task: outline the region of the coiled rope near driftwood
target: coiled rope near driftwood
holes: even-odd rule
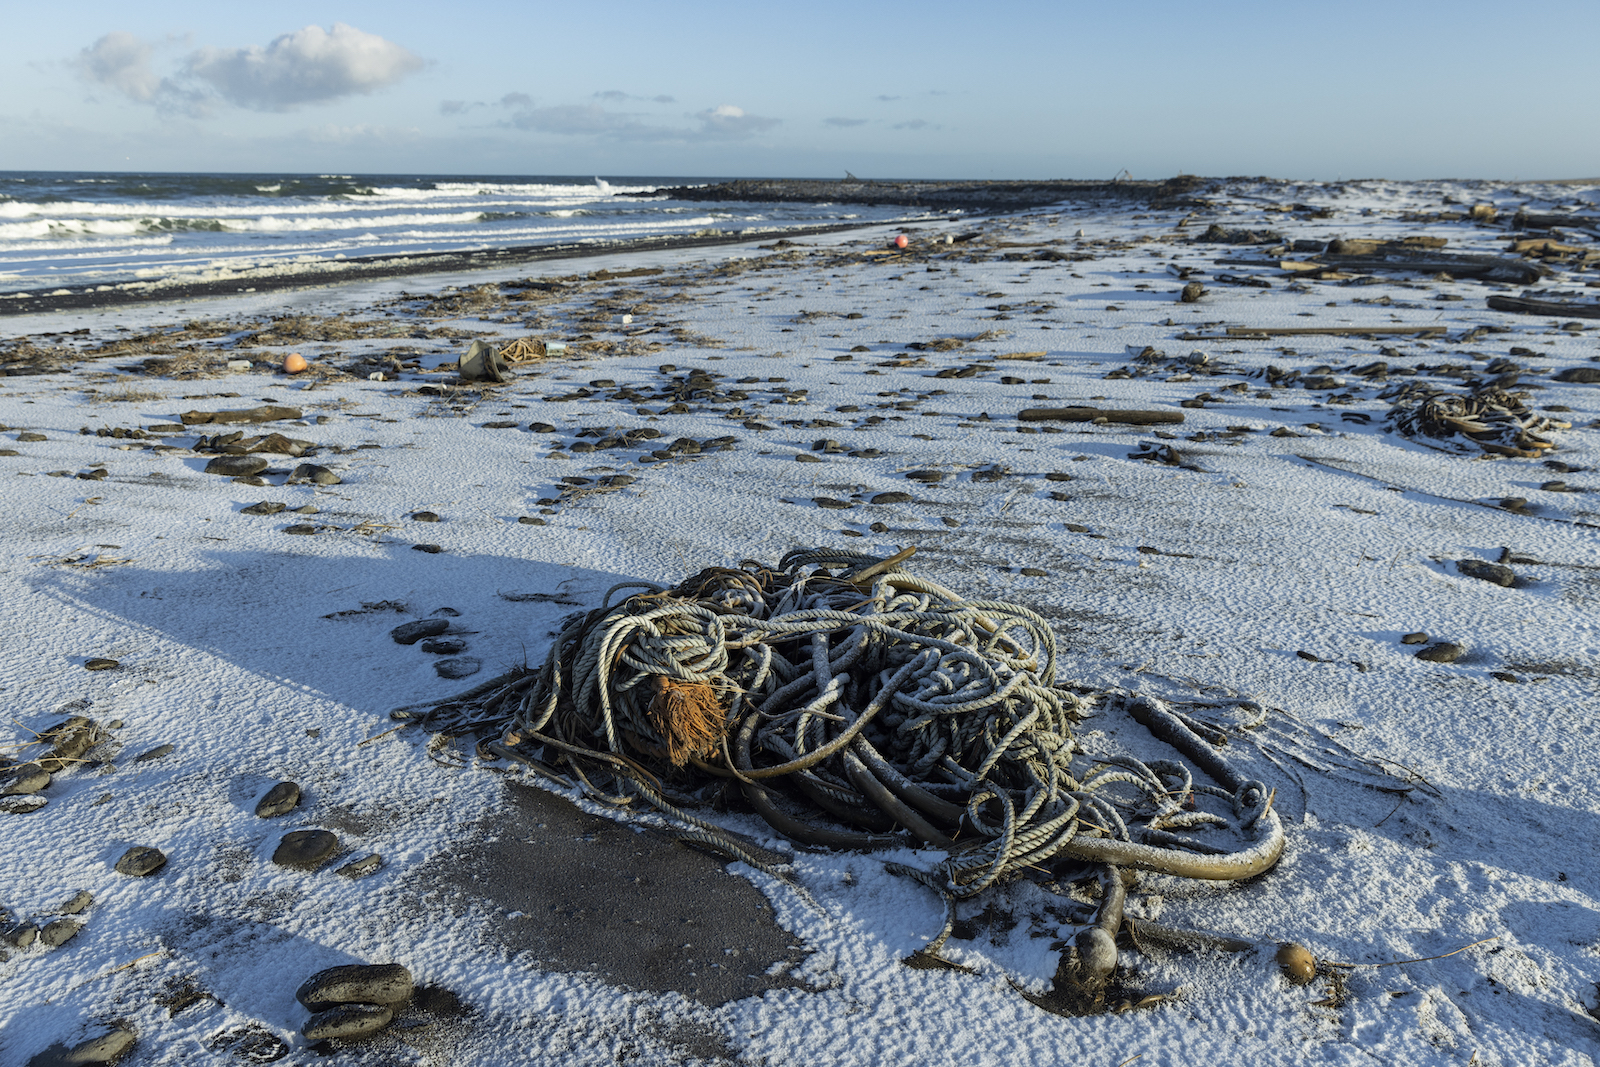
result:
[[[901,567],[911,549],[888,560],[818,547],[790,552],[775,567],[708,568],[671,589],[640,583],[612,588],[601,607],[569,618],[541,669],[504,676],[445,702],[395,710],[451,733],[506,731],[493,750],[538,766],[565,765],[589,794],[619,804],[636,797],[697,828],[693,836],[751,860],[734,835],[681,809],[702,801],[717,779],[735,781],[750,805],[779,833],[805,844],[868,849],[919,844],[948,851],[939,873],[896,868],[954,899],[970,897],[1007,878],[1068,860],[1204,879],[1244,879],[1269,869],[1281,854],[1285,837],[1265,786],[1241,778],[1181,719],[1147,698],[1130,701],[1128,712],[1219,784],[1199,785],[1181,762],[1106,755],[1074,769],[1073,725],[1087,710],[1087,701],[1056,683],[1056,646],[1043,617],[1019,605],[966,599]],[[1231,848],[1208,842],[1229,832],[1239,843]],[[670,796],[659,774],[675,782]]]

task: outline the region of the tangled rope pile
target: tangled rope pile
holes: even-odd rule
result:
[[[448,701],[396,710],[446,732],[505,732],[491,749],[556,774],[563,765],[590,795],[619,804],[637,797],[695,828],[696,837],[750,860],[734,835],[683,810],[733,786],[776,831],[803,844],[866,849],[918,844],[947,851],[938,873],[899,868],[955,901],[1022,874],[1085,861],[1205,879],[1239,879],[1261,873],[1278,861],[1285,839],[1266,787],[1238,777],[1183,719],[1146,698],[1130,702],[1131,715],[1184,754],[1219,785],[1196,784],[1188,767],[1174,761],[1112,756],[1081,762],[1071,727],[1088,711],[1085,699],[1056,683],[1055,637],[1043,617],[1015,604],[967,599],[900,566],[912,549],[886,560],[826,548],[786,554],[776,567],[709,568],[671,589],[640,583],[613,588],[600,608],[568,618],[541,669],[502,677]],[[1228,847],[1207,841],[1230,832],[1239,844]]]
[[[1444,442],[1459,452],[1478,450],[1521,458],[1538,458],[1555,449],[1555,443],[1539,435],[1554,430],[1570,429],[1572,424],[1536,414],[1525,405],[1529,394],[1492,387],[1477,389],[1467,394],[1453,393],[1424,383],[1412,382],[1379,395],[1394,403],[1387,417],[1392,428],[1407,436],[1424,435]]]

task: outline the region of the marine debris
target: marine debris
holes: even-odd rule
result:
[[[888,866],[943,895],[950,913],[944,931],[918,955],[934,960],[955,922],[955,902],[1024,876],[1100,883],[1102,904],[1057,979],[1075,987],[1072,1004],[1097,1006],[1116,959],[1124,868],[1215,881],[1262,874],[1277,862],[1286,841],[1267,786],[1239,776],[1187,722],[1155,700],[1136,696],[1113,702],[1217,783],[1204,785],[1184,763],[1111,754],[1089,758],[1072,734],[1093,700],[1057,682],[1056,640],[1046,620],[1024,606],[968,598],[903,568],[912,549],[886,559],[825,548],[790,551],[774,568],[748,560],[738,568],[710,567],[670,588],[641,582],[614,587],[599,608],[569,616],[540,670],[514,672],[445,702],[398,709],[392,715],[447,733],[502,734],[482,749],[518,760],[612,805],[639,799],[691,829],[687,837],[768,870],[747,841],[685,810],[738,796],[779,834],[803,845],[869,850],[910,846],[944,851],[936,867]]]

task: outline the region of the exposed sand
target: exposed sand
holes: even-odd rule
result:
[[[397,961],[472,1007],[340,1053],[349,1063],[1125,1063],[1593,1064],[1600,794],[1594,712],[1600,668],[1600,386],[1566,372],[1600,367],[1600,322],[1494,312],[1485,298],[1527,286],[1350,269],[1293,279],[1278,267],[1300,239],[1446,237],[1444,252],[1507,256],[1508,227],[1461,217],[1474,200],[1514,207],[1555,191],[1447,183],[1233,184],[1180,211],[1087,205],[915,227],[901,253],[889,228],[329,287],[0,319],[0,369],[39,371],[0,379],[4,564],[1,678],[15,751],[70,713],[95,718],[112,740],[54,778],[40,811],[0,815],[0,906],[42,927],[77,889],[95,896],[76,938],[0,961],[0,1060],[22,1064],[54,1043],[77,1044],[123,1019],[141,1035],[127,1064],[234,1062],[239,1033],[264,1034],[309,1065],[294,987],[325,965]],[[1015,600],[1052,620],[1072,684],[1154,694],[1226,729],[1230,759],[1276,788],[1290,849],[1267,876],[1230,888],[1145,876],[1130,896],[1137,914],[1259,942],[1242,956],[1121,954],[1128,989],[1175,996],[1145,1010],[1070,1020],[1035,1008],[1073,931],[1054,896],[1031,882],[995,889],[945,951],[973,974],[902,967],[944,919],[935,894],[883,871],[885,859],[933,869],[938,853],[796,854],[790,875],[822,905],[819,915],[782,882],[613,823],[611,809],[526,793],[521,767],[480,765],[470,744],[396,727],[387,712],[541,659],[558,619],[626,579],[663,581],[812,543],[887,555],[914,543],[917,569],[975,598]],[[1468,437],[1405,436],[1386,424],[1401,387],[1418,382],[1465,396],[1498,382],[1537,428],[1499,457]],[[311,441],[306,457],[273,455],[257,486],[206,473],[198,437],[233,429]],[[567,355],[519,364],[508,385],[460,384],[448,369],[474,338],[565,341]],[[442,609],[479,673],[449,681],[388,631]],[[1594,297],[1594,238],[1566,230],[1537,290]],[[285,831],[332,829],[345,853],[314,874],[270,863]],[[1084,407],[1181,413],[1181,425],[1019,421],[1023,409]],[[1138,726],[1100,715],[1078,734],[1089,753],[1164,754]],[[1271,960],[1285,940],[1360,968],[1289,987]],[[299,407],[303,418],[253,426],[176,428],[181,413],[263,405]],[[268,822],[251,811],[270,784],[287,777],[306,791],[296,811]],[[1443,334],[1228,336],[1227,328],[1444,329]],[[111,869],[130,845],[161,847],[170,862],[148,880]],[[1254,247],[1197,241],[1212,224],[1281,234]],[[1464,647],[1453,664],[1418,661],[1407,633]],[[788,847],[749,812],[715,816],[776,850]],[[1457,560],[1508,564],[1510,588],[1462,574]],[[331,468],[340,485],[284,484],[306,460]],[[375,852],[379,872],[351,881],[334,868]],[[642,866],[665,890],[612,892]],[[292,379],[275,368],[293,351],[314,365]],[[632,959],[623,922],[648,929]],[[259,500],[288,505],[280,514],[240,514]],[[605,444],[638,427],[661,436]]]

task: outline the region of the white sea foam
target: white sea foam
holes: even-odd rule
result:
[[[740,229],[756,224],[781,226],[840,221],[846,214],[831,206],[788,204],[753,210],[747,205],[685,203],[648,197],[657,185],[590,180],[357,179],[346,176],[111,176],[3,175],[28,197],[0,197],[0,292],[60,285],[97,285],[133,277],[190,278],[215,272],[234,274],[291,257],[330,260],[338,256],[460,251],[469,249],[666,236],[707,228]],[[902,212],[884,207],[868,214],[888,219]]]

